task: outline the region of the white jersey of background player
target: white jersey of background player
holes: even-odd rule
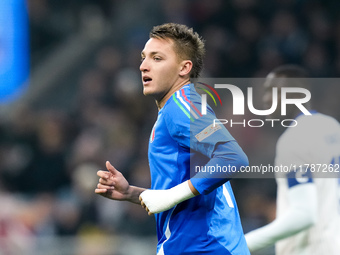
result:
[[[333,255],[340,254],[340,226],[339,175],[329,171],[339,172],[340,150],[340,125],[333,117],[311,111],[312,115],[306,115],[301,114],[295,118],[297,125],[286,129],[279,139],[276,148],[275,166],[292,166],[290,173],[277,175],[277,217],[272,223],[246,234],[247,243],[251,252],[275,244],[276,255]],[[278,68],[268,75],[265,87],[270,92],[272,87],[279,87],[283,86],[290,87],[294,86],[299,87],[298,78],[293,82],[289,79],[283,79],[278,83],[277,77],[305,77],[305,71],[298,67],[289,65]],[[287,111],[287,117],[294,114],[291,108],[291,112]],[[323,170],[329,173],[314,173]],[[307,169],[305,164],[310,164]]]

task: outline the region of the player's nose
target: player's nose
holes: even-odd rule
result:
[[[143,72],[150,70],[150,68],[148,64],[148,62],[145,58],[143,61],[142,59],[142,62],[140,66],[140,71]]]

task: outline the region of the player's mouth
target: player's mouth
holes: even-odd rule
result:
[[[148,76],[144,76],[142,77],[143,83],[144,86],[149,84],[152,80],[153,79]]]

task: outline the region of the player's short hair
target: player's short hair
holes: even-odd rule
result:
[[[310,76],[308,70],[301,66],[293,64],[282,65],[277,67],[273,69],[270,73],[275,75],[275,79],[271,79],[271,87],[294,87],[305,88],[311,92],[312,88],[310,81]],[[292,93],[291,98],[300,98],[302,94],[296,93]],[[304,105],[309,109],[311,109],[312,100],[308,102]],[[292,116],[293,112],[289,105],[287,111],[288,115]]]
[[[192,61],[193,65],[192,69],[190,73],[190,78],[197,78],[199,75],[203,67],[203,60],[205,52],[205,48],[203,39],[199,35],[198,33],[193,31],[193,29],[181,24],[171,23],[167,23],[165,24],[153,27],[149,34],[150,38],[165,39],[169,39],[173,40],[175,47],[175,51],[179,58],[184,60],[188,60]]]
[[[286,65],[282,65],[272,70],[271,73],[278,77],[278,81],[283,87],[300,87],[308,89],[311,89],[308,78],[310,77],[309,74],[308,70],[298,65],[292,64],[288,64]],[[284,78],[289,78],[287,79]]]
[[[273,73],[277,76],[280,76],[290,78],[308,78],[309,76],[307,69],[304,68],[300,66],[292,64],[286,64],[288,65],[283,65],[278,67],[274,69],[271,73]]]

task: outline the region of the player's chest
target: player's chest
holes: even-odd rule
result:
[[[171,152],[176,149],[178,147],[176,142],[174,141],[169,132],[165,121],[162,117],[163,116],[159,116],[153,127],[150,135],[149,144],[149,152],[156,153],[167,153]]]

